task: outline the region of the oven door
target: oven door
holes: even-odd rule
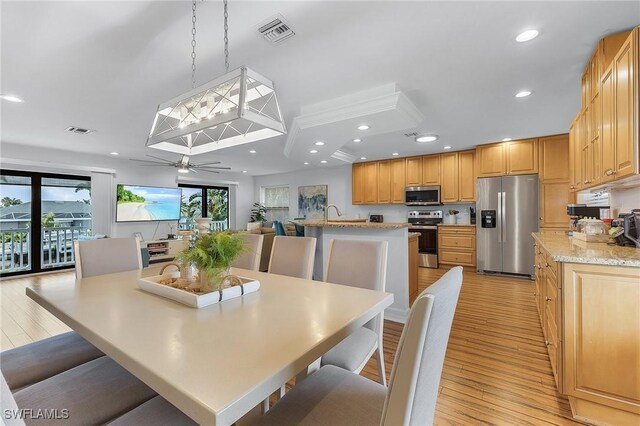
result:
[[[433,186],[429,187],[405,187],[405,205],[412,206],[440,205],[440,186]]]
[[[418,238],[419,252],[419,267],[438,268],[438,243],[437,226],[424,225],[426,226],[416,226],[409,228],[409,232],[415,232],[421,234]]]

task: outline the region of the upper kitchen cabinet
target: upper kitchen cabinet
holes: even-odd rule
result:
[[[476,199],[476,185],[475,162],[475,151],[473,150],[460,152],[458,154],[458,172],[459,180],[458,178],[459,189],[458,193],[460,202],[474,202]]]
[[[378,184],[378,189],[377,202],[381,204],[386,204],[391,202],[391,169],[389,160],[377,161],[378,170],[377,174]]]
[[[422,156],[422,185],[427,186],[436,185],[440,185],[440,163],[441,161],[440,154],[433,155]]]
[[[405,174],[406,163],[404,158],[399,159],[390,160],[391,188],[391,204],[404,204],[404,193],[406,185],[405,180],[406,177]]]
[[[422,182],[422,157],[411,157],[406,159],[406,186],[420,186]]]
[[[638,35],[640,31],[637,27],[629,36],[616,56],[613,61],[614,81],[614,108],[615,114],[613,123],[615,144],[615,178],[619,179],[637,173],[638,153],[638,116],[640,112],[638,108],[638,86],[639,82],[638,55]]]
[[[539,143],[540,158],[539,162],[540,166],[540,180],[544,182],[567,182],[570,178],[570,172],[567,166],[569,163],[569,134],[560,135],[540,138]]]
[[[459,184],[458,161],[458,153],[456,152],[451,153],[441,154],[441,192],[440,194],[442,203],[453,202],[458,202],[459,198]]]
[[[476,148],[476,164],[478,177],[488,177],[508,175],[531,174],[538,173],[538,139],[526,139],[522,140],[486,145],[481,145]]]
[[[352,204],[356,205],[360,204],[364,204],[364,169],[365,163],[356,163],[352,165]]]
[[[441,154],[441,203],[470,202],[475,201],[475,150]]]
[[[506,143],[499,143],[497,144],[483,145],[476,147],[476,161],[477,177],[486,177],[501,176],[506,174],[506,158],[505,153],[506,147]]]
[[[365,163],[364,168],[364,204],[374,204],[378,203],[378,166],[377,162],[372,162],[370,163]]]

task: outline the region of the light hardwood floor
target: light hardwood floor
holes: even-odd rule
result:
[[[534,285],[532,281],[500,277],[485,276],[465,271],[463,286],[452,329],[442,377],[435,422],[439,425],[574,425],[568,403],[556,390],[533,295]],[[26,296],[25,289],[28,285],[43,285],[70,275],[71,271],[51,275],[7,280],[0,283],[1,332],[0,343],[2,350],[68,331],[70,329]],[[384,343],[386,371],[389,376],[402,328],[402,324],[386,321]],[[419,287],[421,291],[436,280],[447,270],[420,269]],[[377,381],[377,367],[373,358],[361,373],[365,376]],[[157,267],[146,271],[151,276],[157,271]]]

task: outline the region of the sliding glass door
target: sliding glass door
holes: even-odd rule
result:
[[[206,217],[211,219],[211,227],[212,231],[221,231],[229,228],[229,189],[225,187],[219,187],[192,185],[185,185],[181,184],[182,192],[181,217],[180,224],[180,229],[193,229],[196,218]]]
[[[32,177],[9,174],[3,172],[0,176],[0,234],[2,238],[2,246],[1,250],[2,260],[0,264],[0,274],[30,272],[32,267],[31,245],[32,235],[31,221],[32,215]]]

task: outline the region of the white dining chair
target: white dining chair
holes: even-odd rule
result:
[[[429,425],[433,423],[440,380],[450,331],[462,283],[462,267],[454,267],[436,282],[420,294],[413,305],[401,336],[388,388],[356,374],[334,366],[324,366],[292,389],[258,421],[258,425],[328,425],[359,424],[391,426],[400,425]]]
[[[246,246],[246,250],[241,253],[231,264],[231,266],[239,268],[257,271],[259,270],[264,240],[264,235],[247,233],[236,234],[245,241]]]
[[[330,242],[325,282],[364,288],[379,291],[385,291],[388,241],[369,241],[338,239],[334,239]],[[333,365],[356,373],[360,373],[371,357],[375,354],[377,362],[380,383],[386,386],[386,378],[383,351],[383,340],[384,312],[350,335],[324,355],[321,360],[321,365]]]
[[[139,239],[133,238],[109,238],[94,240],[80,240],[74,241],[75,263],[76,275],[77,279],[112,273],[142,269],[142,260]]]
[[[274,238],[268,270],[269,273],[277,274],[306,279],[312,279],[315,259],[316,238],[310,237],[274,236]]]

